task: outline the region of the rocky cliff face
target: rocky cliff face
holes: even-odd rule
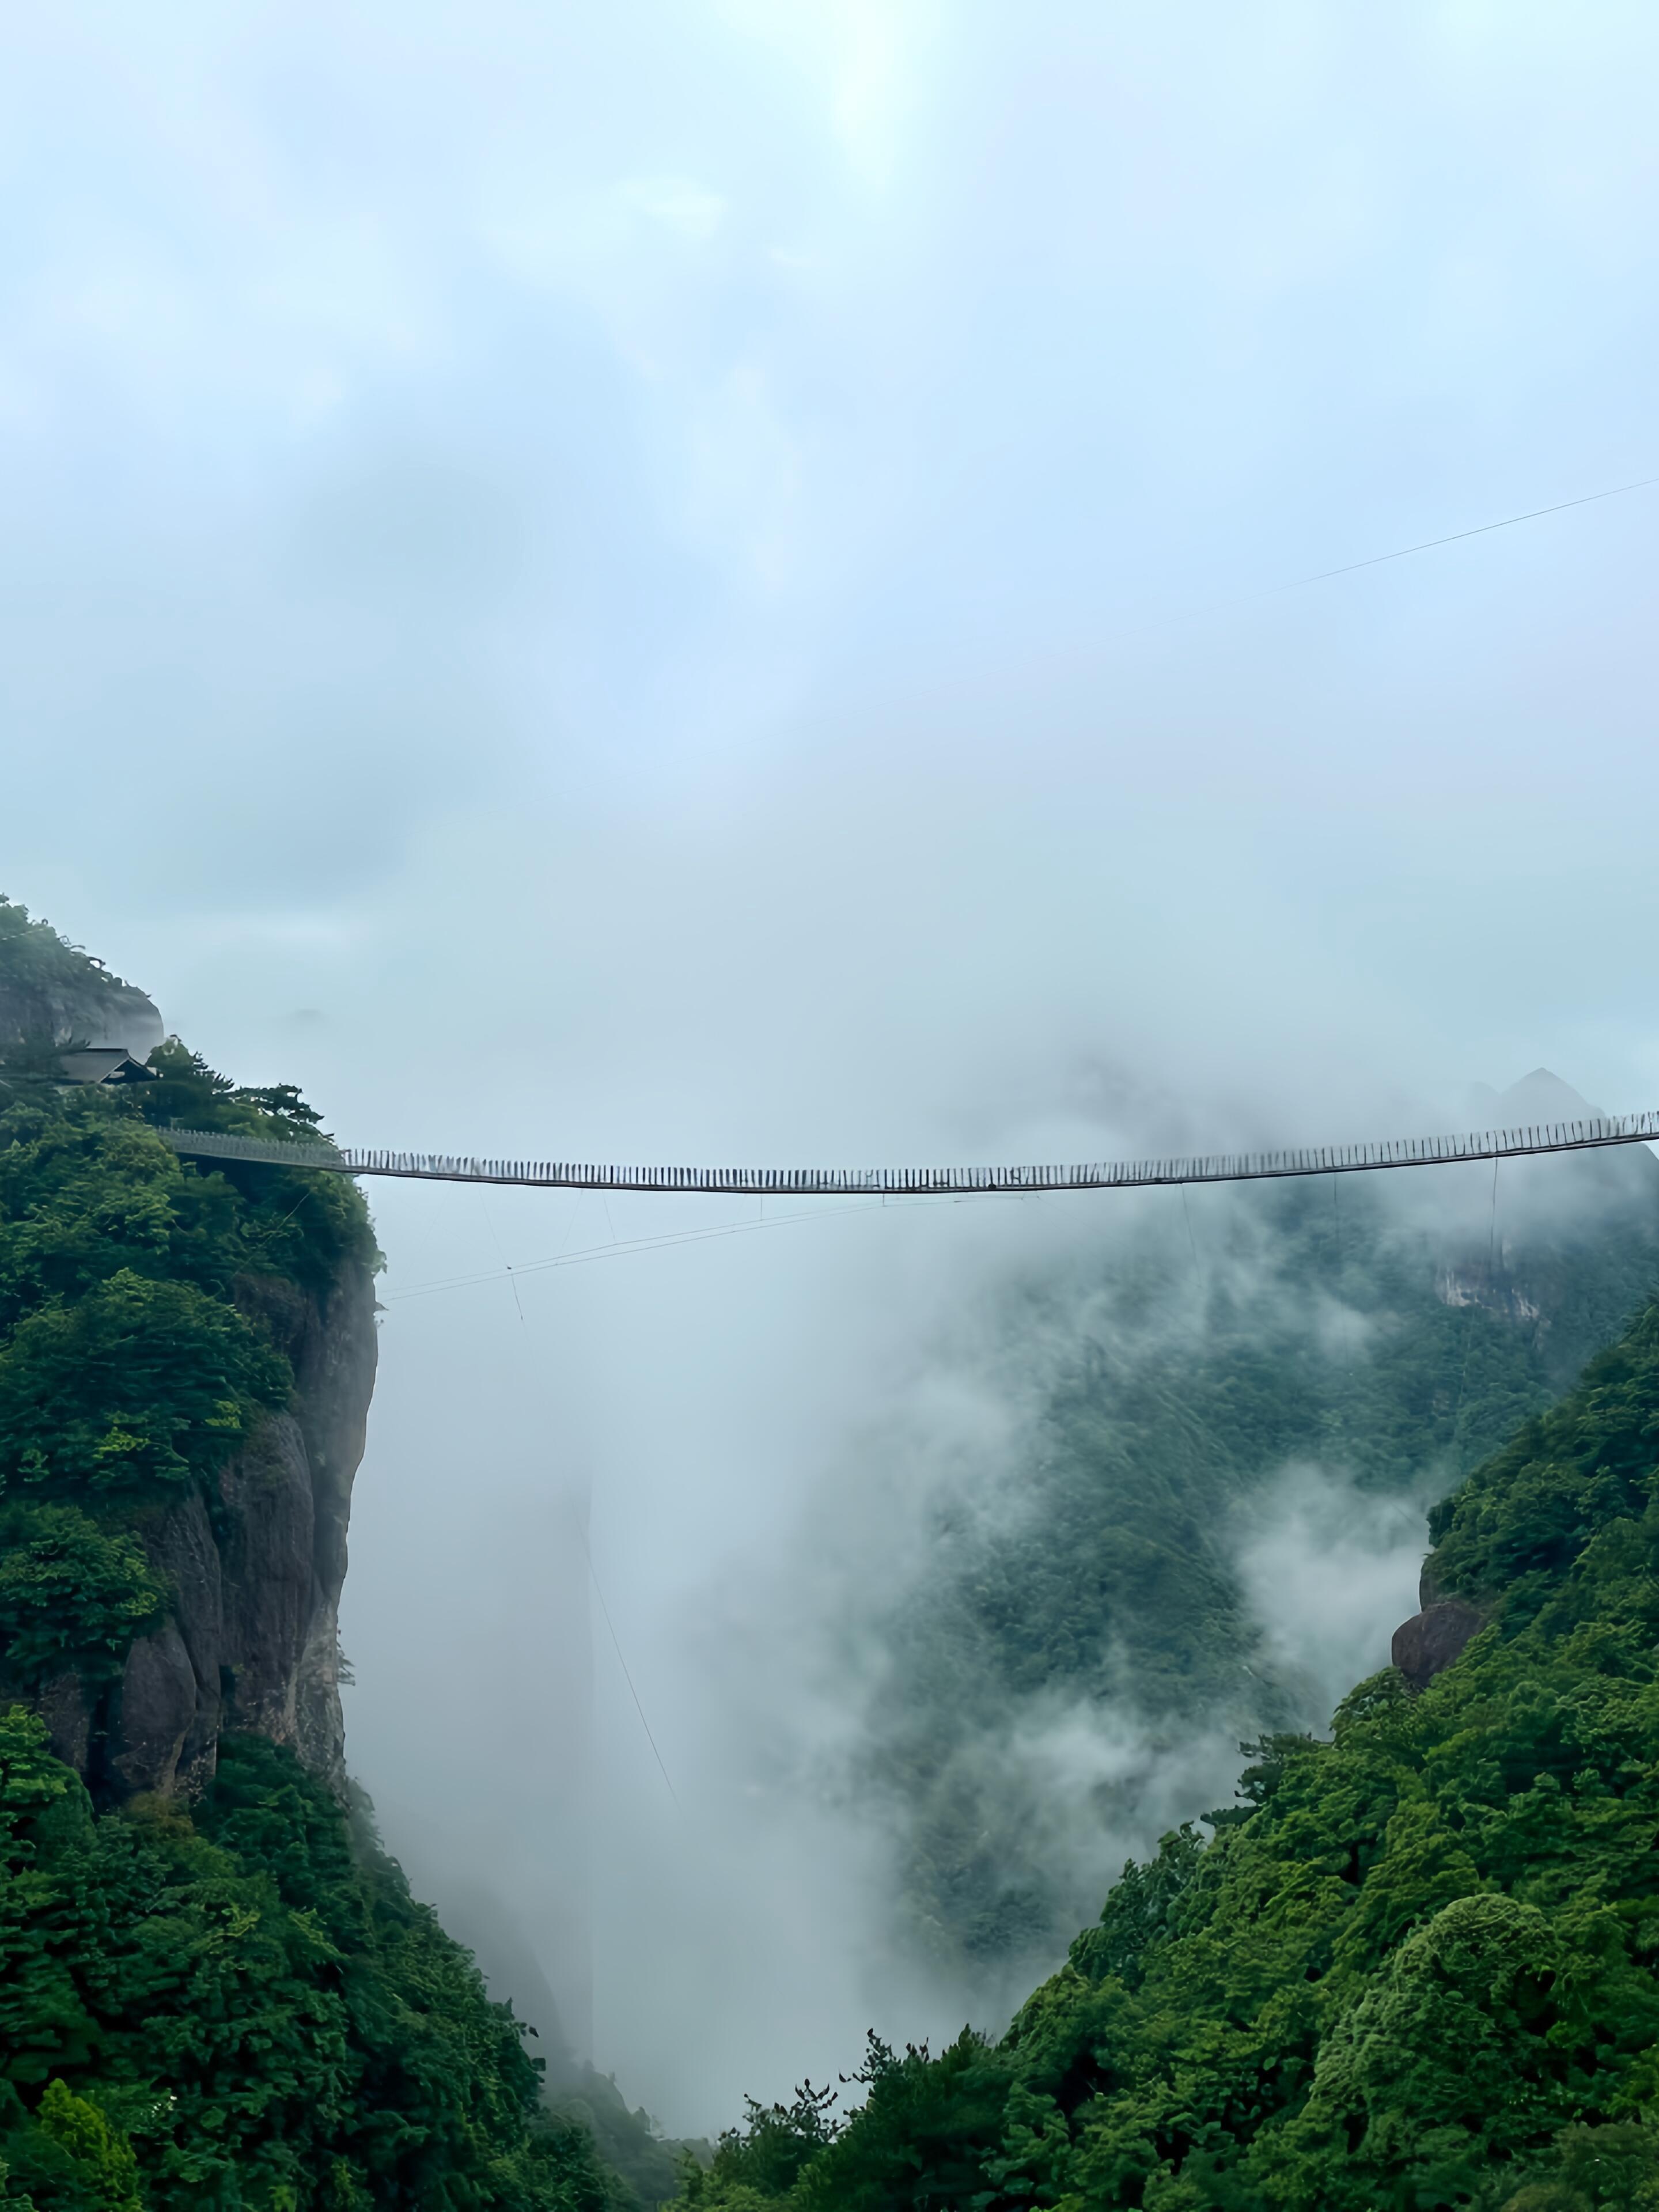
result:
[[[21,971],[0,961],[0,1054],[27,1042],[47,1042],[60,1048],[74,1043],[121,1047],[142,1061],[163,1038],[166,1027],[157,1007],[143,991],[102,972],[82,957],[71,954],[64,959],[38,956]],[[35,954],[39,940],[24,939],[29,951]]]
[[[1395,1631],[1391,1649],[1391,1662],[1419,1692],[1459,1657],[1486,1621],[1479,1608],[1464,1599],[1443,1592],[1426,1565],[1419,1580],[1419,1612]]]
[[[124,1513],[94,1487],[80,1502],[139,1542],[167,1600],[165,1623],[132,1644],[114,1681],[94,1665],[64,1665],[33,1690],[58,1753],[106,1802],[146,1792],[194,1796],[214,1773],[221,1731],[251,1730],[293,1748],[308,1768],[338,1790],[344,1781],[337,1628],[352,1482],[362,1453],[376,1359],[372,1242],[362,1209],[358,1234],[341,1226],[284,1261],[282,1232],[297,1209],[285,1193],[261,1221],[258,1177],[237,1191],[238,1218],[173,1215],[171,1197],[156,1211],[163,1186],[136,1170],[126,1179],[100,1146],[116,1125],[61,1107],[90,1152],[66,1147],[59,1175],[16,1187],[14,1228],[45,1207],[65,1255],[101,1249],[85,1280],[60,1257],[62,1291],[72,1300],[127,1259],[125,1222],[141,1223],[131,1253],[154,1275],[155,1238],[219,1236],[222,1268],[213,1285],[289,1358],[295,1385],[287,1406],[267,1407],[242,1447],[211,1479]],[[23,1071],[43,1046],[117,1045],[142,1060],[163,1041],[164,1024],[153,1001],[0,895],[0,1103],[21,1104],[25,1145],[46,1093],[3,1079],[9,1053]],[[258,1112],[174,1042],[162,1059],[188,1115]],[[19,1311],[40,1297],[27,1269],[10,1286]],[[90,1407],[109,1378],[81,1384]]]
[[[338,1791],[344,1781],[337,1613],[345,1573],[351,1484],[362,1455],[377,1356],[372,1279],[366,1267],[350,1266],[320,1297],[277,1279],[250,1284],[245,1291],[293,1363],[296,1384],[294,1410],[270,1416],[248,1446],[225,1464],[212,1498],[196,1494],[139,1523],[137,1533],[174,1599],[167,1625],[133,1644],[118,1682],[96,1686],[71,1670],[46,1684],[40,1703],[57,1752],[105,1802],[147,1791],[194,1796],[212,1775],[221,1730],[249,1730],[293,1747],[304,1764]]]

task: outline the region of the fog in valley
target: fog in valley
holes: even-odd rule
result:
[[[556,8],[481,4],[18,17],[2,102],[13,179],[0,384],[7,507],[0,884],[155,994],[171,1028],[241,1082],[298,1081],[343,1141],[541,1158],[815,1164],[1067,1161],[1480,1127],[1540,1066],[1609,1111],[1659,1103],[1647,936],[1658,753],[1646,726],[1656,488],[1346,573],[1354,562],[1650,477],[1656,185],[1645,94],[1659,24],[1634,6],[1534,10],[952,9],[898,0]],[[1296,1187],[915,1202],[659,1198],[373,1182],[386,1312],[344,1606],[349,1755],[392,1850],[555,2049],[561,2035],[676,2134],[852,2067],[870,2027],[896,2042],[1001,2023],[1127,1856],[1231,1797],[1242,1735],[1320,1726],[1415,1606],[1425,1507],[1647,1279],[1659,1210],[1644,1154]],[[1376,1445],[1392,1343],[1437,1358],[1445,1448]],[[1261,1346],[1292,1347],[1300,1395],[1248,1451],[1217,1424]],[[1127,1533],[1152,1439],[1172,1486],[1156,1559]],[[1103,1644],[1054,1658],[1095,1572],[1122,1577]],[[1532,1370],[1498,1364],[1545,1297],[1564,1316]]]

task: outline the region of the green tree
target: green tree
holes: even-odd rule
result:
[[[285,1360],[236,1310],[187,1284],[149,1279],[124,1268],[73,1303],[54,1304],[21,1319],[0,1352],[0,1482],[49,1486],[62,1494],[83,1488],[93,1495],[204,1480],[252,1432],[262,1410],[283,1404],[291,1382]]]
[[[36,2125],[41,2142],[41,2175],[35,2191],[44,2212],[48,2206],[74,2212],[143,2212],[136,2158],[130,2142],[112,2126],[95,2104],[72,2093],[61,2078],[49,2081],[36,2112]],[[52,2165],[57,2165],[60,2179],[47,2179]]]
[[[17,1680],[27,1684],[70,1662],[93,1677],[116,1672],[135,1636],[159,1620],[167,1596],[132,1536],[105,1529],[76,1506],[23,1506],[0,1508],[0,1663]]]

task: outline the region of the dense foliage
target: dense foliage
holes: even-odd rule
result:
[[[145,1529],[193,1487],[212,1516],[223,1462],[293,1391],[288,1330],[342,1273],[375,1260],[362,1196],[347,1179],[236,1163],[208,1171],[180,1160],[155,1133],[161,1121],[300,1138],[318,1119],[290,1088],[240,1090],[173,1042],[152,1055],[163,1079],[115,1091],[66,1086],[35,1008],[48,985],[60,1010],[88,979],[82,955],[0,900],[0,988],[9,1038],[0,1069],[0,2202],[52,2212],[304,2212],[399,2205],[441,2212],[601,2212],[634,2201],[599,2166],[587,2128],[548,2112],[519,2026],[380,1850],[362,1812],[348,1812],[286,1752],[252,1736],[222,1741],[217,1775],[201,1802],[98,1802],[51,1751],[31,1698],[65,1668],[94,1685],[118,1674],[131,1643],[164,1622],[173,1595],[148,1559]]]
[[[573,2125],[592,2142],[603,2167],[621,2184],[623,2199],[630,2190],[641,2206],[654,2209],[678,2196],[683,2143],[664,2138],[644,2108],[630,2107],[612,2075],[599,2073],[590,2063],[567,2056],[549,2059],[544,2103],[553,2118]]]
[[[1259,1743],[1231,1816],[1170,1836],[1152,1863],[1127,1869],[1100,1917],[995,2045],[969,2033],[940,2057],[872,2047],[862,2107],[837,2129],[815,2099],[751,2116],[686,2191],[708,2212],[835,2212],[1219,2208],[1236,2212],[1370,2212],[1376,2206],[1567,2212],[1659,2203],[1659,1304],[1653,1305],[1554,1409],[1529,1421],[1436,1516],[1435,1581],[1480,1603],[1488,1623],[1462,1657],[1418,1696],[1391,1669],[1360,1686],[1338,1713],[1332,1741],[1286,1735]]]
[[[610,2201],[585,2131],[538,2117],[538,2078],[509,2014],[488,2001],[476,1970],[339,1806],[283,1751],[252,1737],[226,1741],[211,1797],[191,1814],[154,1801],[99,1817],[75,1777],[46,1753],[40,1723],[15,1708],[0,1722],[0,2155],[42,2212],[76,2212],[111,2201],[94,2170],[105,2158],[120,2163],[129,2200],[156,2209],[374,2206],[604,2208]],[[65,2132],[66,2095],[82,2108],[84,2142]]]
[[[1210,1729],[1249,1735],[1322,1725],[1328,1711],[1277,1665],[1239,1571],[1252,1504],[1289,1465],[1315,1467],[1380,1498],[1419,1499],[1425,1475],[1449,1489],[1564,1387],[1639,1307],[1659,1274],[1659,1169],[1644,1155],[1552,1162],[1547,1187],[1511,1169],[1488,1207],[1489,1170],[1471,1214],[1407,1215],[1378,1182],[1268,1185],[1194,1200],[1194,1237],[1174,1200],[1098,1261],[1033,1285],[997,1319],[1004,1399],[1031,1411],[1006,1482],[978,1503],[953,1489],[939,1500],[921,1578],[878,1628],[886,1656],[866,1715],[860,1785],[901,1836],[903,1935],[982,1988],[1021,1959],[1032,1974],[1058,1954],[1098,1883],[1034,1793],[1020,1747],[1061,1711],[1095,1710],[1115,1736],[1127,1729],[1157,1743]],[[1090,1808],[1098,1832],[1147,1832],[1141,1767],[1133,1765]]]
[[[15,1053],[0,1068],[0,1682],[25,1688],[63,1665],[116,1672],[133,1637],[157,1623],[165,1600],[133,1535],[145,1514],[194,1485],[208,1494],[216,1472],[269,1412],[288,1405],[293,1378],[274,1319],[296,1295],[327,1286],[345,1264],[374,1259],[365,1206],[348,1181],[256,1165],[203,1174],[161,1144],[150,1122],[162,1118],[285,1135],[305,1129],[311,1117],[295,1096],[242,1093],[174,1043],[155,1054],[164,1080],[116,1093],[89,1087],[65,1090]]]

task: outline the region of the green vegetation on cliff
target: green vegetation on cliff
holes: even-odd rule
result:
[[[1434,1583],[1479,1605],[1487,1623],[1462,1657],[1417,1695],[1390,1669],[1359,1686],[1339,1712],[1330,1742],[1285,1735],[1259,1744],[1237,1808],[1206,1838],[1191,1826],[1167,1838],[1153,1863],[1128,1868],[1066,1966],[1030,1998],[1000,2044],[967,2034],[939,2057],[872,2047],[862,2108],[838,2130],[810,2091],[793,2107],[754,2112],[686,2189],[705,2212],[834,2212],[1224,2208],[1226,2212],[1347,2212],[1466,2206],[1557,2212],[1659,2203],[1659,1306],[1651,1306],[1554,1409],[1531,1419],[1435,1516]]]
[[[1449,1489],[1557,1395],[1640,1307],[1659,1276],[1659,1166],[1646,1155],[1615,1154],[1506,1170],[1498,1188],[1486,1170],[1468,1213],[1405,1211],[1407,1194],[1370,1178],[1194,1194],[1192,1242],[1174,1201],[1066,1277],[1037,1280],[996,1316],[1003,1396],[1030,1413],[1002,1483],[978,1501],[952,1487],[939,1501],[922,1572],[875,1628],[884,1657],[866,1713],[858,1786],[894,1823],[905,1907],[897,1933],[982,1987],[1022,1961],[1029,1979],[1055,1957],[1098,1892],[1078,1832],[1153,1835],[1142,1796],[1157,1761],[1133,1762],[1066,1826],[1034,1796],[1021,1745],[1064,1711],[1101,1713],[1109,1734],[1176,1744],[1206,1729],[1251,1736],[1322,1725],[1328,1711],[1279,1659],[1239,1564],[1252,1513],[1288,1468],[1314,1468],[1379,1500],[1419,1501],[1425,1480]]]
[[[99,1815],[76,1778],[46,1752],[40,1720],[15,1707],[0,1717],[0,2152],[10,2170],[9,2203],[27,2195],[41,2212],[80,2212],[111,2203],[105,2164],[119,2165],[129,2201],[156,2209],[215,2208],[499,2207],[598,2212],[611,2202],[585,2131],[541,2116],[538,2075],[508,2011],[489,2002],[477,1972],[356,1821],[284,1751],[252,1736],[225,1740],[211,1791],[191,1809],[150,1798]],[[70,2099],[82,2115],[80,2135],[64,2131]]]
[[[212,1477],[267,1414],[289,1404],[293,1375],[266,1316],[284,1282],[306,1290],[332,1280],[344,1262],[370,1263],[374,1251],[362,1194],[347,1180],[234,1164],[228,1173],[200,1173],[160,1142],[145,1115],[291,1135],[310,1118],[295,1098],[281,1112],[216,1076],[175,1044],[154,1055],[165,1079],[123,1091],[61,1087],[28,1067],[0,1066],[0,1681],[28,1687],[65,1665],[116,1673],[134,1636],[155,1623],[165,1601],[131,1533],[147,1514],[193,1487],[210,1496]]]
[[[167,1629],[180,1595],[146,1543],[185,1503],[210,1528],[226,1512],[220,1474],[295,1398],[287,1325],[375,1257],[366,1207],[349,1181],[256,1165],[198,1170],[159,1140],[156,1120],[295,1138],[317,1119],[289,1088],[240,1091],[173,1042],[152,1056],[164,1079],[114,1091],[63,1085],[47,1022],[103,984],[72,947],[0,900],[0,995],[9,1027],[0,1072],[0,2203],[47,2212],[341,2212],[393,2206],[464,2212],[603,2212],[632,2199],[599,2166],[587,2129],[548,2112],[521,2028],[380,1850],[362,1809],[346,1807],[287,1749],[247,1732],[222,1738],[212,1777],[198,1796],[133,1794],[100,1758],[100,1717],[137,1641]],[[85,1778],[52,1753],[44,1713],[66,1681],[91,1713]]]

